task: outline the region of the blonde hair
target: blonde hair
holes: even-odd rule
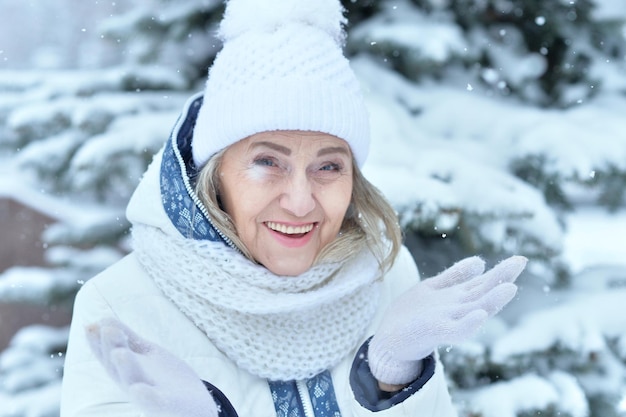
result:
[[[325,247],[318,256],[314,263],[337,261],[344,261],[356,255],[366,247],[370,249],[378,261],[381,272],[386,272],[393,264],[402,244],[402,234],[396,212],[378,189],[367,180],[353,160],[353,188],[351,201],[339,233],[336,239]],[[223,155],[227,149],[223,149],[210,158],[199,173],[195,188],[196,193],[206,208],[212,222],[249,260],[256,261],[238,236],[235,226],[230,217],[222,208],[219,200],[220,180],[219,172]]]

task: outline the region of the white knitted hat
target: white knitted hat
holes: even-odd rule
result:
[[[258,132],[281,130],[317,131],[334,135],[347,141],[358,164],[362,166],[369,150],[369,121],[359,83],[342,52],[344,34],[342,26],[346,22],[340,0],[229,0],[218,34],[224,44],[210,70],[203,101],[195,126],[192,147],[194,162],[199,168],[217,151]]]

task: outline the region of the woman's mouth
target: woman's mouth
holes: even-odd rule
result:
[[[308,233],[315,227],[315,223],[312,223],[301,225],[296,226],[273,222],[265,222],[265,224],[271,231],[277,232],[290,238],[299,238],[304,237]]]
[[[318,223],[310,223],[298,225],[293,225],[269,221],[264,223],[271,235],[278,243],[287,248],[299,248],[308,244],[314,235],[312,232],[316,227]]]

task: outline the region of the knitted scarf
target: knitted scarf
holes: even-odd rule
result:
[[[257,376],[271,380],[295,380],[306,379],[335,366],[361,343],[378,305],[379,272],[377,262],[368,250],[345,264],[321,264],[296,277],[277,276],[262,266],[252,262],[236,251],[221,242],[187,239],[181,236],[167,235],[158,228],[136,224],[133,229],[134,244],[139,261],[163,293],[226,355],[240,367]]]

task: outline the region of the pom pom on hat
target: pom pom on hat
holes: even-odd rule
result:
[[[342,26],[346,22],[340,0],[229,0],[218,34],[224,43],[210,70],[205,89],[203,103],[198,115],[192,141],[192,151],[195,165],[201,167],[215,153],[228,146],[251,135],[265,131],[288,130],[318,131],[336,136],[347,141],[359,166],[365,161],[369,147],[369,120],[359,83],[342,52],[344,34]]]
[[[288,23],[294,24],[298,23],[316,27],[326,32],[339,43],[343,43],[344,33],[341,24],[346,24],[347,20],[343,15],[343,8],[338,0],[229,0],[218,34],[222,41],[227,41],[235,38],[245,32],[265,32],[270,33]]]

